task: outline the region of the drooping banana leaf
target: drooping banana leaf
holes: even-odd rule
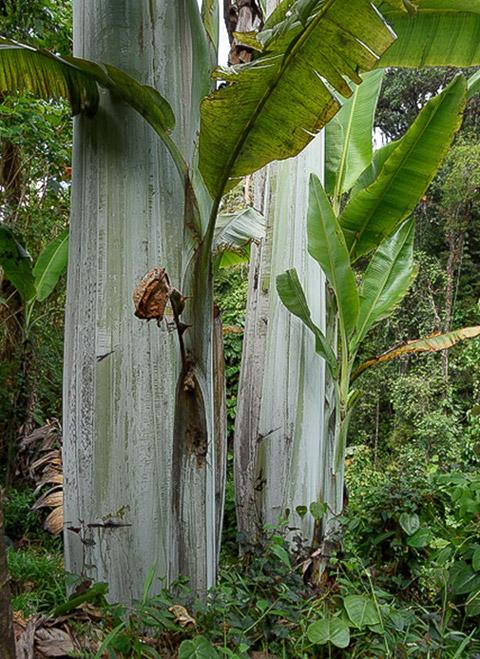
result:
[[[355,278],[344,237],[326,194],[318,177],[312,174],[310,178],[308,215],[307,220],[308,244],[308,250],[312,257],[319,263],[335,293],[340,321],[346,329],[347,335],[351,334],[355,328],[359,309],[359,298]]]
[[[372,366],[390,361],[401,356],[410,354],[427,352],[431,353],[436,352],[450,348],[463,340],[476,338],[480,336],[480,326],[475,326],[454,330],[445,334],[435,334],[422,339],[413,340],[390,350],[380,356],[362,363],[355,371],[352,375],[351,382],[363,372]]]
[[[295,269],[289,269],[284,273],[277,276],[276,285],[278,294],[282,302],[289,312],[300,318],[307,327],[311,330],[315,337],[316,343],[316,352],[325,359],[327,365],[333,376],[335,376],[337,369],[337,361],[333,350],[327,341],[324,335],[312,320],[310,310],[301,284]]]
[[[62,98],[70,101],[73,115],[83,111],[94,115],[98,106],[98,93],[97,84],[108,89],[134,107],[152,126],[159,134],[171,131],[175,125],[175,118],[169,104],[153,87],[142,85],[130,76],[110,65],[100,65],[87,60],[71,57],[60,57],[45,50],[26,45],[0,37],[0,88],[1,92],[29,91],[45,99]]]
[[[132,107],[150,124],[165,144],[186,187],[186,192],[193,219],[189,219],[201,234],[201,224],[198,214],[198,203],[192,187],[186,162],[170,135],[175,125],[175,118],[169,102],[153,87],[141,84],[124,72],[108,64],[102,65],[83,59],[71,57],[59,57],[43,49],[39,49],[0,37],[0,92],[29,91],[45,99],[64,98],[71,103],[73,115],[83,111],[91,115],[95,114],[99,100],[97,84],[109,90],[112,94]]]
[[[352,0],[347,4],[342,0],[329,0],[321,3],[317,0],[304,5],[315,12],[303,24],[293,12],[291,16],[284,12],[284,17],[263,43],[264,49],[262,56],[248,64],[228,69],[218,69],[214,76],[226,82],[225,86],[209,95],[201,104],[200,169],[212,196],[218,199],[224,190],[239,178],[256,170],[273,160],[287,158],[298,154],[333,116],[339,108],[338,102],[324,82],[347,98],[352,93],[345,78],[360,84],[359,70],[368,71],[375,67],[380,56],[393,41],[393,34],[368,0]]]
[[[34,297],[35,293],[34,279],[32,273],[32,261],[30,256],[22,246],[16,239],[13,233],[7,228],[0,225],[0,267],[3,268],[6,278],[10,281],[20,294],[23,300],[27,301]]]
[[[262,214],[250,206],[237,213],[230,213],[220,214],[215,225],[215,233],[212,247],[215,269],[230,267],[248,261],[251,241],[259,240],[265,235],[265,220]]]
[[[252,207],[248,207],[237,213],[223,213],[219,214],[215,227],[213,250],[217,251],[225,246],[230,247],[242,247],[251,240],[259,240],[265,235],[265,219],[262,214]]]
[[[364,75],[362,84],[356,86],[351,97],[344,102],[341,109],[325,129],[325,189],[328,194],[338,197],[351,188],[353,184],[363,171],[370,165],[372,158],[372,137],[375,112],[383,78],[383,70],[375,70]]]
[[[144,117],[165,143],[183,177],[186,172],[186,166],[177,148],[171,140],[170,133],[175,125],[175,117],[169,104],[155,88],[141,84],[124,72],[110,65],[100,65],[87,60],[71,57],[59,57],[45,50],[26,45],[0,37],[0,92],[29,91],[47,100],[63,98],[69,101],[74,115],[82,111],[94,116],[97,109],[99,98],[97,84],[109,90],[116,96],[128,104]]]
[[[416,9],[414,16],[404,12],[400,7],[395,7],[393,2],[380,2],[376,3],[380,11],[392,26],[399,38],[382,56],[379,63],[380,67],[398,66],[407,67],[442,66],[453,66],[466,67],[480,64],[480,0],[416,0],[411,3]]]
[[[410,219],[402,225],[398,231],[391,237],[383,242],[375,252],[364,274],[360,290],[360,307],[357,325],[357,329],[353,342],[352,353],[361,342],[369,330],[381,320],[388,317],[407,294],[416,273],[413,260],[414,222]]]
[[[366,188],[359,191],[351,197],[339,220],[353,261],[372,250],[395,231],[398,226],[409,216],[427,189],[445,156],[455,132],[459,129],[466,100],[466,80],[461,76],[457,76],[444,91],[426,104],[415,121],[386,160],[376,180]]]
[[[25,45],[0,37],[0,92],[28,91],[44,99],[65,99],[70,102],[73,116],[83,111],[88,115],[92,116],[97,112],[99,97],[96,81],[91,75],[72,65],[65,60],[45,50]]]
[[[40,302],[46,299],[54,289],[66,268],[68,260],[68,241],[69,235],[68,230],[65,230],[55,239],[46,246],[39,256],[33,270],[33,274],[35,282],[36,298]]]

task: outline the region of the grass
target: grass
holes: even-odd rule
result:
[[[53,552],[37,547],[30,547],[16,551],[10,548],[7,552],[8,566],[13,594],[12,603],[14,610],[22,611],[25,616],[40,612],[48,613],[56,606],[66,600],[65,589],[65,580],[63,568],[63,560],[61,554],[57,552]]]

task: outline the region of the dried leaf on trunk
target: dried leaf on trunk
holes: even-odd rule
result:
[[[155,267],[147,273],[136,287],[133,294],[133,300],[135,307],[135,316],[141,319],[156,319],[158,324],[163,318],[165,309],[170,293],[170,286],[168,276],[165,269]]]

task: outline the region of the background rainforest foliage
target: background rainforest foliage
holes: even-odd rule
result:
[[[61,537],[44,529],[54,529],[55,489],[61,483],[60,434],[56,428],[61,415],[65,279],[63,275],[50,297],[36,304],[27,326],[20,297],[8,280],[0,278],[0,477],[6,489],[4,513],[17,633],[33,615],[47,616],[36,620],[39,651],[50,657],[51,647],[63,647],[67,656],[179,657],[480,657],[480,339],[462,343],[448,353],[409,356],[368,371],[364,376],[363,395],[351,420],[346,472],[346,507],[341,522],[345,530],[344,541],[331,558],[321,586],[309,583],[309,553],[299,540],[294,549],[283,540],[290,524],[268,529],[264,541],[239,559],[232,475],[229,468],[219,582],[206,603],[196,598],[183,580],[152,598],[147,581],[144,598],[127,613],[120,605],[106,604],[105,588],[83,583],[72,600],[65,597],[65,584],[79,586],[63,573]],[[361,348],[361,358],[369,358],[411,338],[480,323],[480,103],[478,95],[469,102],[464,121],[442,167],[415,212],[416,223],[415,252],[418,274],[410,291],[393,315],[371,332]],[[59,102],[38,101],[27,94],[0,98],[0,222],[10,228],[35,261],[44,248],[68,227],[72,133],[69,107]],[[425,103],[452,79],[458,71],[443,68],[386,71],[375,119],[375,141],[387,142],[402,136]],[[0,34],[61,53],[71,51],[71,7],[67,0],[0,0]],[[224,322],[229,449],[231,454],[247,294],[248,263],[215,271],[215,297]],[[225,203],[234,209],[244,190],[234,189]]]

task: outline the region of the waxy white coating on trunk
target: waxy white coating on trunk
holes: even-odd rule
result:
[[[314,320],[322,329],[324,325],[324,277],[319,267],[307,253],[306,226],[309,176],[311,172],[321,174],[323,170],[323,138],[321,134],[296,158],[271,165],[256,181],[255,202],[261,206],[267,221],[266,239],[253,252],[235,435],[237,517],[241,531],[252,541],[264,524],[277,524],[285,515],[287,509],[291,511],[290,525],[299,527],[308,540],[312,540],[314,520],[309,513],[302,519],[294,512],[297,506],[317,501],[322,494],[325,467],[323,461],[325,367],[322,359],[316,354],[313,336],[296,317],[292,316],[281,303],[276,291],[275,276],[294,266],[303,284]]]
[[[182,569],[192,577],[192,585],[201,591],[213,583],[215,572],[215,494],[213,441],[209,441],[205,464],[187,458],[174,470],[174,424],[176,389],[181,367],[177,333],[135,318],[131,291],[152,266],[166,267],[171,283],[189,289],[190,281],[183,279],[189,239],[183,223],[184,189],[170,157],[157,135],[135,112],[103,92],[99,112],[93,120],[75,119],[71,231],[66,321],[64,393],[65,546],[66,570],[110,584],[109,598],[126,602],[141,595],[148,570],[155,565],[155,575],[168,581],[178,575],[180,545],[184,545]],[[199,56],[191,21],[191,0],[131,2],[127,0],[74,0],[74,42],[76,55],[118,66],[142,82],[154,85],[170,101],[178,122],[173,137],[190,159],[199,120],[198,103],[200,91],[195,71]],[[211,337],[207,330],[200,368],[208,431],[212,437]],[[181,505],[175,513],[172,499],[174,491],[180,492]],[[155,578],[152,590],[158,591],[161,583]],[[177,474],[179,482],[172,482],[172,474]]]

